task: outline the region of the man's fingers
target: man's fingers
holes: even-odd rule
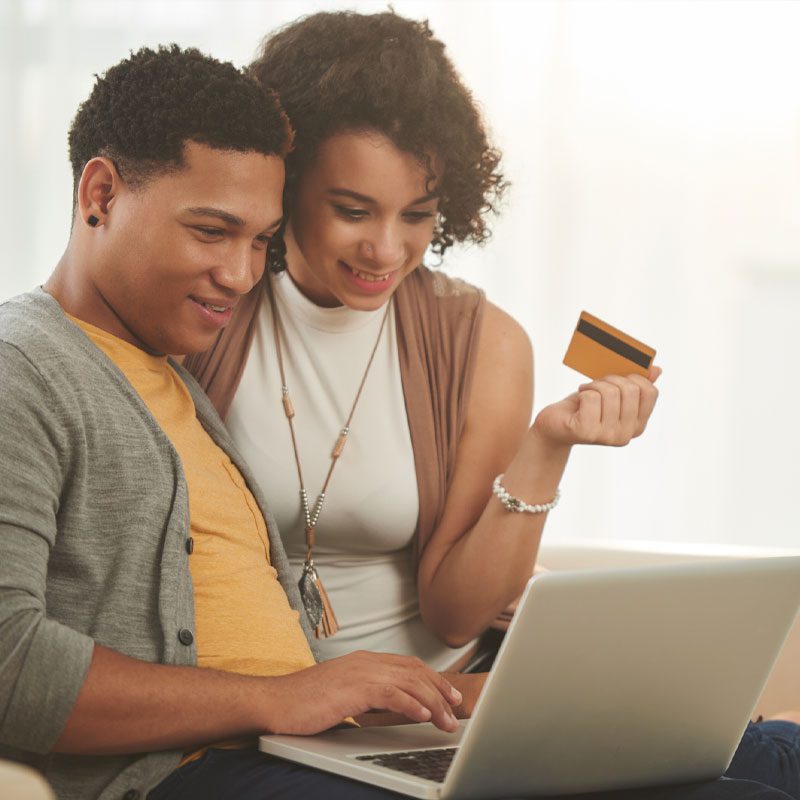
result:
[[[360,715],[372,710],[388,711],[416,722],[431,722],[444,731],[453,732],[459,726],[451,708],[461,703],[463,698],[447,679],[416,658],[359,651],[335,658],[289,675],[267,679],[269,685],[280,685],[281,690],[270,694],[269,713],[270,720],[264,729],[274,732],[297,734],[312,734],[337,724],[347,717]]]
[[[442,675],[432,669],[419,659],[414,657],[365,653],[358,653],[355,658],[368,660],[370,671],[376,670],[373,681],[367,680],[367,685],[373,685],[369,701],[375,708],[385,709],[402,714],[416,721],[431,721],[442,730],[451,731],[456,730],[457,722],[451,708],[462,702],[461,693]]]
[[[450,705],[457,705],[463,700],[460,693],[444,675],[434,670],[417,657],[392,655],[388,657],[395,662],[396,667],[400,670],[410,670],[412,674],[416,675],[421,679],[430,681]]]
[[[414,697],[393,684],[388,683],[371,687],[368,693],[368,701],[373,710],[382,711],[390,711],[401,714],[418,722],[425,722],[431,719],[432,713],[429,708]]]
[[[449,704],[453,706],[460,704],[463,699],[461,692],[442,674],[431,670],[432,679],[442,695]]]
[[[449,731],[455,730],[457,723],[451,709],[451,705],[457,705],[456,697],[460,703],[461,696],[443,676],[420,662],[411,666],[397,677],[397,685],[429,710],[431,714],[431,721],[439,728]]]
[[[415,680],[407,680],[402,687],[391,682],[373,688],[369,699],[373,708],[389,710],[403,715],[417,722],[431,721],[440,729],[451,732],[457,728],[457,721],[450,708],[441,695],[430,683],[425,684]]]

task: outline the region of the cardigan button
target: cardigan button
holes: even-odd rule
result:
[[[191,536],[186,539],[185,543],[185,547],[187,554],[192,555],[194,548],[194,540]]]
[[[183,628],[178,632],[178,638],[180,642],[184,645],[188,646],[193,643],[194,639],[192,632],[189,629]]]
[[[137,800],[141,797],[141,793],[136,789],[128,789],[123,796],[123,800]]]

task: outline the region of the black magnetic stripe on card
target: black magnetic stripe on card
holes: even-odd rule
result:
[[[580,319],[577,326],[577,331],[610,350],[636,364],[648,369],[653,358],[634,347],[583,319]]]

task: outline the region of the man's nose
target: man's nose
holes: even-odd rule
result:
[[[258,281],[262,276],[266,263],[266,251],[253,248],[251,243],[241,246],[233,247],[226,253],[224,258],[214,270],[213,275],[215,282],[222,287],[240,295],[246,294]]]

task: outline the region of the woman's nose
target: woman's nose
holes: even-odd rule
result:
[[[362,244],[362,251],[365,258],[377,266],[385,269],[399,267],[404,259],[405,247],[401,237],[398,232],[387,227],[375,235],[364,240]]]

